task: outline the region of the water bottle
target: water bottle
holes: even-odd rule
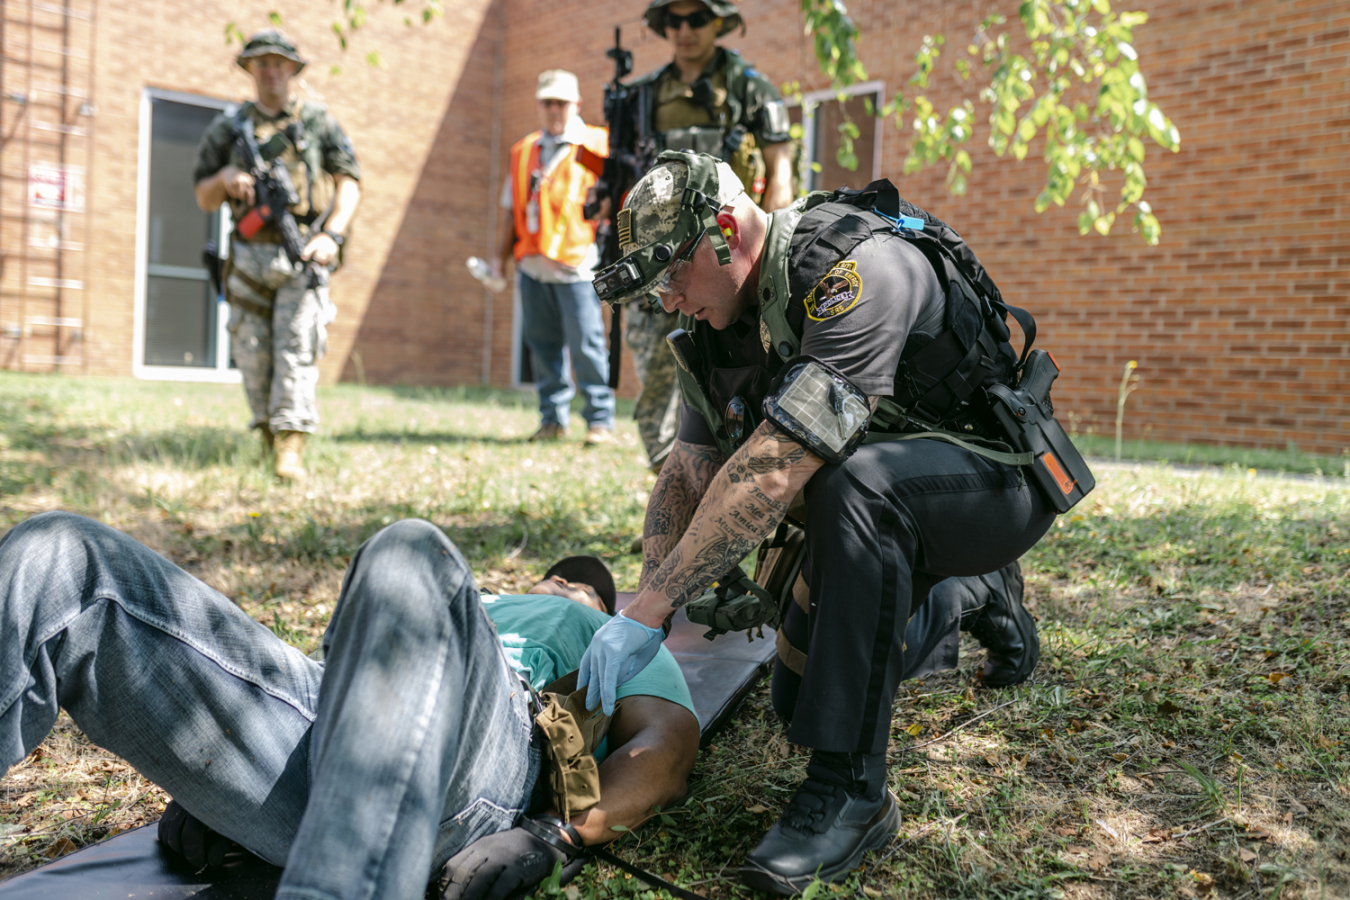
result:
[[[466,264],[471,274],[492,292],[499,293],[505,290],[506,282],[504,278],[494,275],[488,262],[477,256],[472,256],[467,259]]]

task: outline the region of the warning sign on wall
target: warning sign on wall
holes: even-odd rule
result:
[[[29,166],[28,174],[28,204],[33,207],[76,212],[83,212],[85,202],[83,168],[40,163]]]

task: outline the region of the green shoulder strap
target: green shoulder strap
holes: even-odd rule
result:
[[[796,356],[800,350],[801,336],[793,332],[785,315],[790,298],[790,284],[788,274],[791,238],[804,213],[827,201],[831,194],[817,191],[810,194],[787,207],[771,214],[759,284],[759,299],[762,337],[767,333],[769,345],[765,350],[785,361]]]

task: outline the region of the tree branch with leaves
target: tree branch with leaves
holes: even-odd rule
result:
[[[342,11],[340,16],[332,22],[330,27],[341,49],[347,51],[352,34],[367,25],[370,13],[369,8],[359,0],[341,0]],[[388,0],[389,5],[402,8],[404,26],[411,27],[418,22],[425,26],[444,14],[443,0]],[[232,20],[225,25],[224,33],[227,46],[236,42],[242,47],[247,39],[243,30]],[[364,55],[369,66],[378,67],[384,63],[378,51],[371,50]],[[268,20],[273,26],[282,27],[282,17],[276,10],[268,12]],[[330,68],[330,74],[339,74],[342,67],[335,65]],[[413,7],[420,7],[414,12]]]
[[[978,25],[963,57],[951,64],[959,83],[971,82],[980,66],[979,91],[941,112],[929,96],[947,40],[944,35],[925,35],[915,55],[916,71],[908,82],[910,93],[900,92],[878,110],[868,104],[868,113],[891,118],[901,130],[908,119],[914,135],[902,169],[906,175],[945,161],[947,188],[955,195],[964,195],[974,163],[966,146],[978,130],[976,106],[987,107],[988,143],[997,156],[1024,160],[1036,140],[1042,141],[1047,179],[1034,204],[1037,212],[1065,204],[1078,191],[1081,207],[1079,233],[1109,234],[1118,217],[1133,209],[1132,227],[1150,246],[1158,244],[1162,228],[1144,196],[1147,141],[1175,153],[1180,147],[1180,133],[1150,98],[1134,44],[1134,30],[1149,20],[1145,12],[1112,12],[1109,0],[1027,0],[1019,5],[1018,18],[1026,39],[1005,28],[1006,17],[991,14]],[[841,0],[800,0],[805,32],[812,37],[817,63],[842,103],[847,87],[868,78],[855,46],[859,33]],[[838,161],[847,168],[857,167],[851,144],[859,129],[846,118],[841,127]],[[1107,180],[1122,182],[1115,203],[1107,198]]]

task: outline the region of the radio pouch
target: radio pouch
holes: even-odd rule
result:
[[[1052,357],[1043,350],[1033,350],[1029,355],[1017,387],[996,384],[987,388],[991,408],[1016,450],[1033,454],[1033,461],[1029,466],[1034,480],[1052,506],[1060,513],[1068,512],[1095,487],[1095,480],[1086,462],[1056,419],[1050,397],[1050,387],[1060,371]]]

